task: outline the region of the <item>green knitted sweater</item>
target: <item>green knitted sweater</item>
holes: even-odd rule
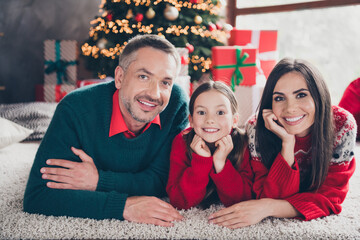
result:
[[[165,195],[165,187],[167,182],[169,166],[169,157],[173,138],[188,125],[188,116],[187,97],[180,87],[174,85],[168,106],[160,115],[161,128],[154,123],[143,133],[133,139],[126,139],[122,133],[109,138],[109,132],[112,110],[112,97],[116,89],[113,82],[85,87],[72,92],[65,97],[58,105],[48,129],[40,145],[31,170],[24,196],[24,212],[58,216],[67,216],[100,219],[123,219],[123,213],[125,202],[128,196],[141,196],[145,195],[161,197]],[[46,186],[47,181],[41,178],[40,169],[46,165],[45,161],[50,158],[65,159],[75,161],[82,161],[70,151],[71,146],[82,149],[92,157],[99,173],[99,179],[96,191],[51,189]]]

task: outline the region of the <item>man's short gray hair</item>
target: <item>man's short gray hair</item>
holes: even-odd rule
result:
[[[151,47],[157,49],[173,56],[175,60],[176,64],[177,72],[179,74],[181,63],[180,57],[176,49],[173,44],[163,37],[157,35],[148,34],[144,35],[138,35],[129,40],[129,41],[125,47],[119,58],[119,65],[125,72],[129,66],[136,58],[136,54],[139,49],[146,47]]]

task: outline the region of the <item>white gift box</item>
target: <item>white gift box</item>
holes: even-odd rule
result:
[[[256,84],[252,86],[235,86],[235,96],[238,102],[238,111],[240,116],[239,119],[239,127],[244,127],[247,121],[250,117],[256,113],[259,105],[264,88],[265,84],[265,77],[262,75],[258,75],[256,80]]]

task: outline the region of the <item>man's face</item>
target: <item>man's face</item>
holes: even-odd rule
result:
[[[119,88],[119,103],[122,114],[128,127],[135,125],[142,126],[151,121],[161,112],[165,109],[169,101],[173,84],[177,75],[177,69],[176,62],[173,56],[162,51],[150,47],[146,47],[138,50],[135,54],[135,60],[131,62],[126,71],[126,73],[119,65],[116,69],[115,74],[115,85],[118,90]]]

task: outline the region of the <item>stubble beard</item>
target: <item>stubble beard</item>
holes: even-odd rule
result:
[[[160,112],[155,114],[151,117],[145,119],[140,117],[139,114],[136,114],[132,106],[132,105],[129,100],[125,98],[121,98],[123,104],[128,112],[132,117],[135,120],[142,123],[148,123],[152,121]],[[134,99],[134,103],[135,102],[138,100]]]

